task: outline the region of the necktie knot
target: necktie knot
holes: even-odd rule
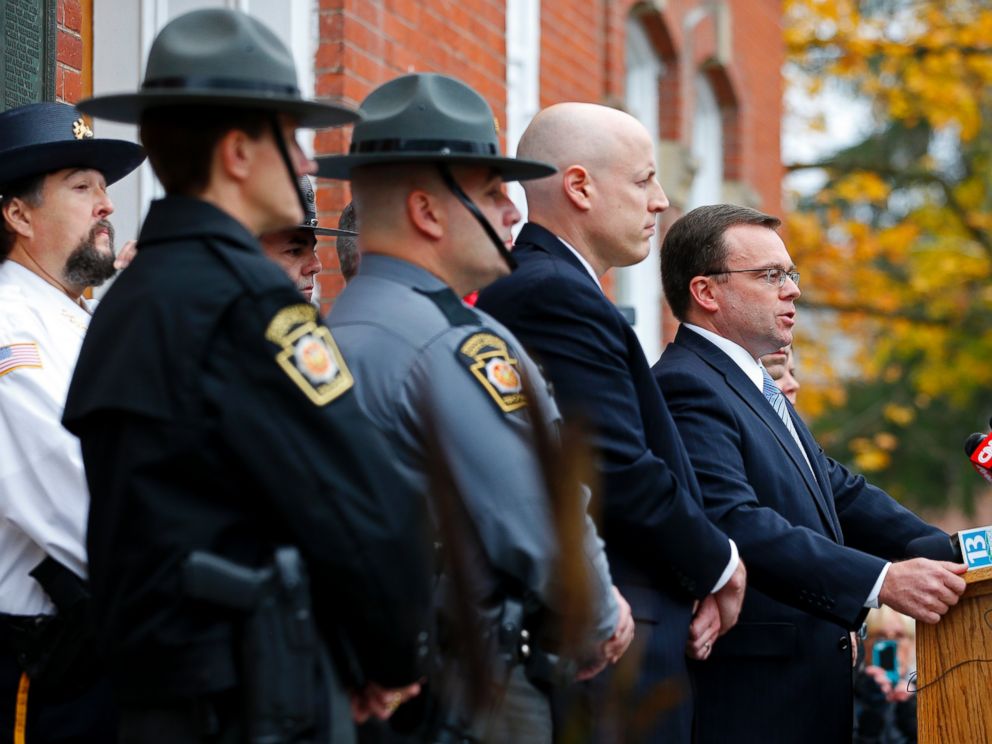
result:
[[[775,405],[778,397],[783,395],[768,372],[764,367],[762,367],[763,385],[763,391],[764,395],[769,402]]]

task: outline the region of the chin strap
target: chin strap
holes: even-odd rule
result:
[[[277,114],[273,114],[270,119],[273,135],[277,148],[286,168],[302,211],[302,216],[299,222],[302,222],[306,215],[308,210],[308,206],[304,195],[300,187],[298,178],[291,160],[286,142],[281,129]]]
[[[511,272],[517,268],[517,263],[504,243],[488,220],[455,180],[446,164],[439,164],[438,166],[442,179],[450,190],[474,217],[480,224],[507,264]]]

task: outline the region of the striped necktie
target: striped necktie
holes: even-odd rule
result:
[[[766,369],[762,365],[763,391],[765,397],[783,422],[797,445],[811,471],[815,475],[806,452],[796,430],[787,407],[785,396],[778,388]]]

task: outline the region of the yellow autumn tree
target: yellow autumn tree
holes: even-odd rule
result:
[[[799,403],[816,420],[821,439],[834,455],[847,458],[905,500],[937,505],[947,498],[968,504],[973,484],[960,445],[970,430],[982,427],[992,407],[992,8],[985,3],[950,0],[785,0],[788,81],[815,95],[827,82],[871,103],[873,130],[861,142],[815,162],[788,164],[791,169],[819,168],[826,174],[824,187],[799,198],[787,221],[790,249],[803,274],[803,327],[796,343],[806,380]],[[830,115],[845,116],[842,106]]]

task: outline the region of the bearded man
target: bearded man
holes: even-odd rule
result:
[[[77,599],[85,594],[88,564],[84,541],[89,501],[79,443],[60,423],[68,387],[93,307],[82,295],[86,287],[99,285],[115,274],[114,231],[108,219],[114,209],[106,188],[135,169],[145,157],[141,147],[130,142],[97,139],[73,106],[41,102],[0,113],[0,213],[0,449],[4,453],[0,461],[0,739],[26,742],[115,741],[116,727],[109,693],[84,640],[85,611]]]

